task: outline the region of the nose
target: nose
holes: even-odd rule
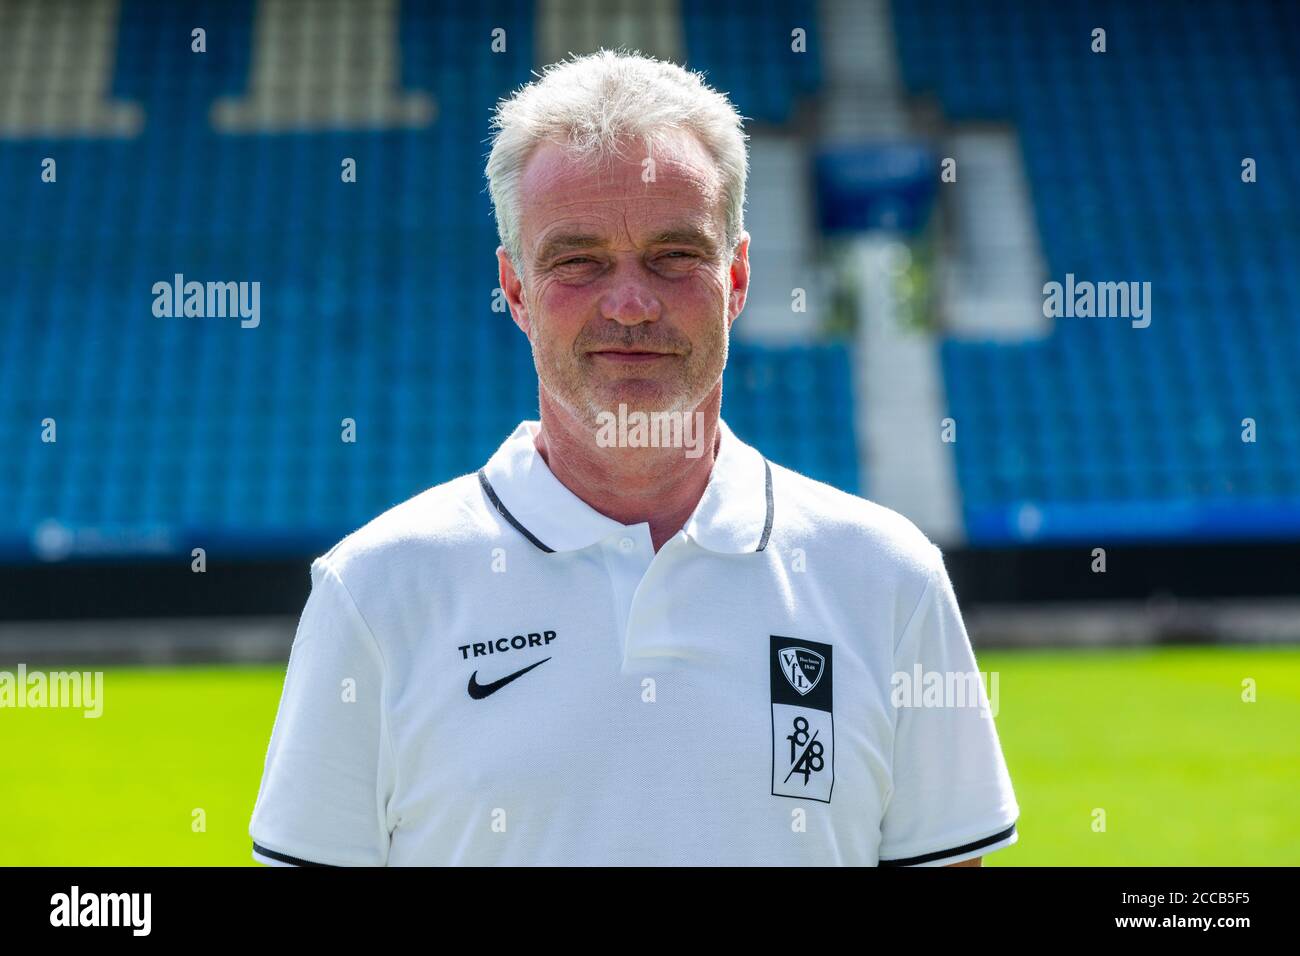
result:
[[[600,301],[601,316],[627,326],[656,321],[660,317],[661,305],[657,297],[649,290],[635,281],[625,281],[605,295]]]

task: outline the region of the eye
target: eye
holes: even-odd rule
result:
[[[562,266],[576,264],[583,264],[593,262],[591,258],[583,256],[576,256],[562,260],[555,265]]]

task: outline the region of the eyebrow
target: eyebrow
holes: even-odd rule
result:
[[[578,249],[588,249],[598,247],[604,244],[604,239],[598,235],[582,233],[558,233],[550,236],[544,241],[535,256],[535,262],[544,263],[560,253]]]
[[[557,233],[548,237],[540,247],[534,261],[541,264],[562,253],[576,250],[597,248],[606,244],[606,240],[599,235],[587,233]],[[709,234],[693,225],[667,228],[653,236],[649,241],[649,245],[692,245],[702,248],[709,256],[716,256],[719,245]]]
[[[716,255],[718,248],[718,244],[711,235],[694,226],[673,227],[658,234],[651,239],[651,245],[692,245],[702,248],[711,256]]]

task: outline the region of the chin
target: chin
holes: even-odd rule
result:
[[[683,410],[686,400],[679,392],[654,381],[643,380],[627,383],[620,383],[618,387],[602,391],[598,404],[601,409],[617,413],[620,405],[626,405],[628,412],[638,411],[646,413]]]

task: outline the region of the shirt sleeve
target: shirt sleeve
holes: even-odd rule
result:
[[[388,805],[394,789],[394,762],[383,705],[384,663],[379,645],[326,555],[311,565],[312,586],[292,646],[283,690],[269,744],[261,786],[250,823],[254,859],[272,865],[385,865],[389,848]]]
[[[980,675],[951,582],[939,550],[934,548],[928,584],[898,643],[891,691],[895,718],[892,789],[881,825],[880,866],[946,865],[986,854],[1017,842],[1016,822],[1019,812],[994,723],[989,694]]]

